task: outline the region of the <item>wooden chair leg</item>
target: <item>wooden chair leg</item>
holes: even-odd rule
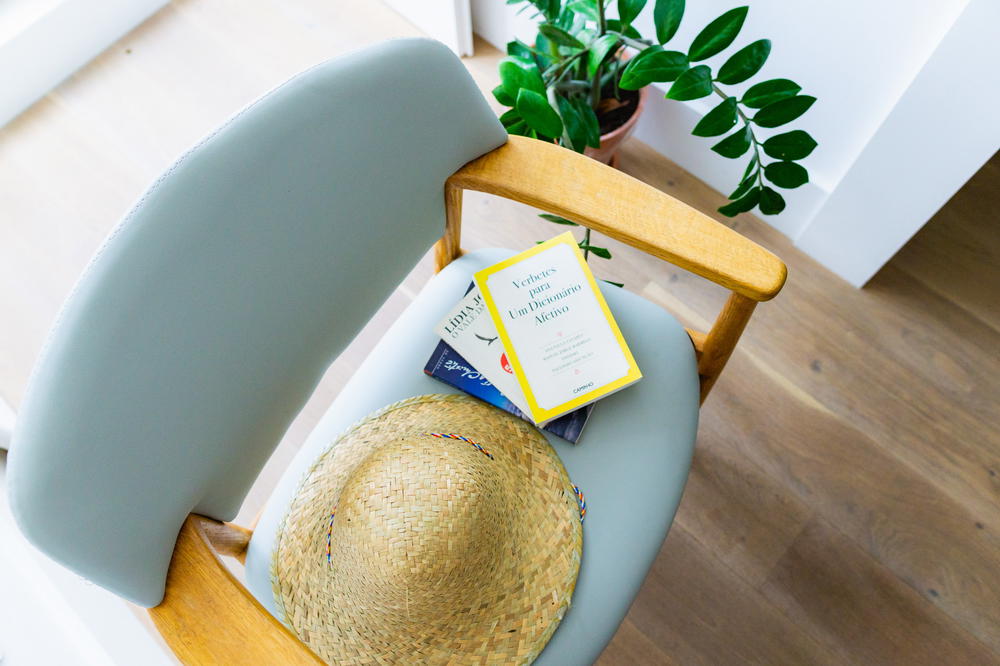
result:
[[[444,236],[435,244],[435,272],[439,272],[452,261],[463,254],[460,244],[461,240],[461,222],[463,189],[448,183],[445,187],[446,226]]]
[[[704,338],[698,364],[700,383],[701,402],[704,403],[712,387],[725,366],[758,302],[734,292],[729,297],[712,328]]]

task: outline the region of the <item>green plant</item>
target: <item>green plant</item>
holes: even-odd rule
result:
[[[579,152],[600,145],[598,111],[603,99],[620,99],[622,90],[637,90],[655,82],[672,82],[665,98],[684,101],[716,95],[723,99],[692,128],[694,136],[717,137],[737,128],[710,148],[715,152],[733,160],[751,154],[740,182],[719,212],[729,217],[757,208],[764,215],[780,214],[786,202],[765,180],[780,188],[794,188],[808,182],[808,171],[797,162],[810,154],[818,143],[804,130],[791,130],[760,141],[754,128],[775,128],[796,120],[812,106],[816,98],[800,94],[802,87],[788,79],[770,79],[750,86],[739,99],[723,88],[746,82],[760,71],[770,53],[771,43],[767,38],[754,41],[729,56],[715,72],[705,61],[729,48],[737,38],[749,10],[746,6],[731,9],[712,21],[696,36],[686,52],[663,49],[676,33],[685,10],[685,0],[654,0],[655,40],[646,39],[632,26],[648,0],[617,0],[617,19],[606,16],[610,0],[507,0],[508,4],[522,4],[535,10],[540,23],[534,45],[511,41],[499,66],[501,84],[492,92],[500,103],[511,108],[500,117],[508,132],[555,142]],[[608,250],[591,245],[589,229],[580,245],[586,253],[610,259]],[[628,61],[619,56],[624,47],[639,52]],[[570,220],[543,214],[551,222],[574,225]]]

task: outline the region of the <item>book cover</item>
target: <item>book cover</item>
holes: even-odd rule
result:
[[[566,413],[598,400],[639,380],[642,375],[572,234],[567,232],[476,273],[474,278],[498,333],[514,375],[525,397],[528,414],[536,424],[543,424]]]
[[[465,296],[446,315],[435,328],[435,333],[480,372],[511,402],[524,414],[528,411],[526,399],[514,375],[495,326],[487,311],[485,303],[474,283],[470,284]]]
[[[527,421],[531,422],[530,418],[520,410],[467,361],[444,341],[440,341],[423,369],[426,374]],[[554,420],[547,424],[543,429],[572,443],[577,443],[595,405],[591,404]]]

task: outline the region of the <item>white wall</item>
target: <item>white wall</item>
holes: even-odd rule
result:
[[[996,69],[1000,61],[1000,42],[997,32],[1000,21],[1000,3],[995,0],[972,0],[894,107],[819,212],[796,239],[798,246],[856,286],[862,286],[1000,147],[1000,125],[997,121],[997,110],[1000,106],[1000,77]],[[891,178],[893,187],[885,187],[886,175]],[[854,252],[840,251],[849,246]]]
[[[762,71],[745,84],[726,88],[741,92],[755,81],[771,78],[790,78],[803,86],[803,93],[818,97],[818,101],[794,126],[810,132],[821,145],[806,162],[814,182],[826,191],[832,191],[968,2],[968,0],[939,0],[920,2],[909,0],[840,0],[836,2],[790,2],[786,0],[696,0],[688,2],[683,22],[671,44],[685,50],[699,30],[723,11],[741,4],[751,5],[747,20],[734,46],[706,62],[716,68],[739,46],[764,37],[772,40],[772,52]],[[646,34],[652,34],[651,1],[636,25]],[[760,131],[766,135],[790,129],[785,127]]]
[[[506,5],[505,0],[471,0],[472,26],[474,32],[501,50],[505,50],[506,43],[516,37],[527,43],[532,43],[536,32],[536,23],[531,17],[532,9],[518,12],[521,6]]]
[[[803,163],[810,171],[810,183],[793,191],[782,191],[789,205],[780,216],[761,217],[794,239],[801,234],[823,205],[969,0],[950,0],[915,3],[909,0],[818,2],[788,2],[784,0],[754,0],[739,39],[731,48],[706,62],[717,68],[736,47],[764,37],[772,40],[772,52],[763,69],[750,82],[726,88],[741,93],[756,81],[772,78],[790,78],[803,86],[803,93],[819,98],[812,108],[796,123],[773,129],[754,129],[763,138],[795,128],[807,130],[820,145]],[[685,110],[673,108],[674,103],[660,98],[636,135],[723,193],[732,192],[743,171],[744,161],[730,162],[707,150],[714,141],[691,136],[689,131],[715,100],[692,101]],[[684,51],[699,31],[716,16],[741,2],[717,0],[689,1],[684,20],[671,44]],[[649,7],[636,23],[644,34],[654,34]]]
[[[427,35],[444,43],[459,56],[473,55],[473,51],[471,18],[469,0],[383,0],[383,2],[412,23]]]
[[[836,236],[838,209],[823,212],[873,139],[897,120],[892,113],[966,8],[979,2],[996,4],[996,0],[938,0],[934,2],[842,0],[838,2],[789,2],[785,0],[745,0],[751,11],[735,46],[707,61],[716,68],[739,46],[764,37],[772,40],[772,54],[762,71],[749,82],[728,88],[738,93],[756,81],[772,78],[791,78],[803,86],[803,93],[818,97],[818,101],[797,123],[758,132],[761,137],[799,127],[810,132],[820,145],[803,163],[810,171],[811,183],[795,190],[782,192],[790,205],[782,215],[763,218],[794,239],[817,238],[804,249],[857,285],[860,273],[873,274],[881,264],[914,232],[894,229],[879,246],[879,258],[872,252],[864,271],[849,271],[833,257],[855,255],[866,238]],[[723,159],[709,150],[714,140],[690,136],[690,130],[714,100],[702,100],[681,104],[654,96],[637,128],[637,136],[721,192],[730,192],[738,180],[746,161]],[[473,0],[473,26],[484,38],[501,47],[512,33],[531,40],[531,22],[525,15],[512,20],[513,10],[498,0]],[[739,0],[690,0],[679,32],[667,46],[685,50],[695,35],[714,17],[740,4]],[[945,86],[964,86],[967,93],[988,83],[959,68],[951,76],[941,75],[923,85],[946,99]],[[949,184],[927,184],[938,206],[954,192],[951,181],[963,182],[974,173],[969,162],[951,161]],[[888,199],[907,186],[896,174],[892,163],[883,161],[876,185]],[[995,41],[996,23],[980,23],[961,38],[985,48],[983,41]],[[926,205],[909,209],[917,228],[937,210]],[[653,35],[651,1],[636,23],[642,33]],[[818,236],[806,232],[819,219],[829,228],[818,251]],[[991,153],[998,145],[982,135],[978,144]],[[864,216],[860,224],[879,225],[882,220]],[[983,51],[978,61],[989,61],[990,55]],[[913,134],[910,141],[920,143],[923,137]]]

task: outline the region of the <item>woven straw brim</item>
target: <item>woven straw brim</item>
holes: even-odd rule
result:
[[[351,428],[307,471],[278,531],[272,562],[273,592],[285,622],[305,644],[330,664],[529,664],[545,646],[569,606],[580,564],[583,537],[579,508],[571,481],[551,445],[532,425],[465,395],[426,395],[389,405]],[[429,433],[453,433],[475,442],[433,436]]]

